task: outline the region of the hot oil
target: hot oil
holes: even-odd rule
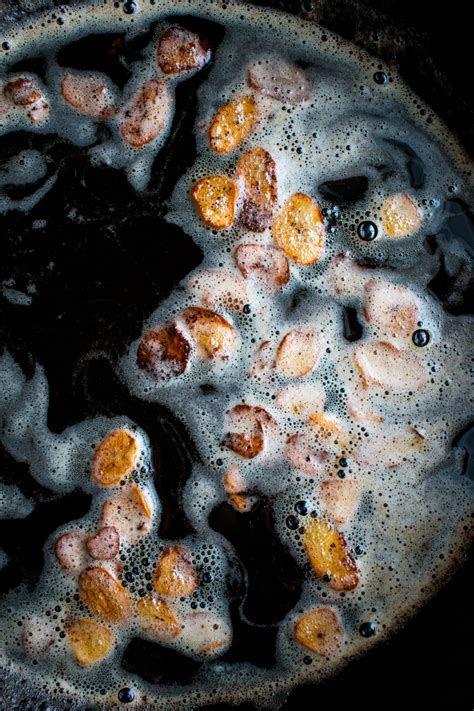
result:
[[[211,16],[167,18],[208,38],[214,55],[212,64],[175,85],[174,112],[164,141],[144,151],[141,163],[132,152],[117,149],[113,128],[64,119],[34,133],[24,126],[1,137],[0,149],[7,160],[26,150],[34,181],[5,187],[8,211],[1,217],[3,253],[0,278],[6,289],[4,340],[13,359],[1,363],[6,406],[2,411],[7,478],[39,504],[27,518],[0,523],[0,543],[10,559],[0,575],[6,619],[24,625],[32,613],[55,617],[56,643],[49,659],[26,661],[16,632],[6,635],[5,655],[17,669],[40,670],[49,692],[101,705],[132,701],[134,705],[183,708],[217,700],[268,702],[268,697],[301,681],[318,680],[400,624],[443,579],[469,539],[470,485],[462,473],[469,461],[450,442],[468,422],[469,322],[473,247],[468,182],[451,137],[434,120],[438,134],[419,120],[419,104],[395,76],[383,86],[373,80],[375,65],[335,39],[321,43],[320,32],[262,13],[196,5],[196,13]],[[278,419],[278,436],[299,433],[304,421],[279,412],[274,395],[287,381],[248,378],[249,363],[261,338],[277,341],[289,328],[313,322],[324,336],[324,354],[314,377],[326,392],[326,410],[344,419],[347,395],[356,378],[345,364],[349,349],[371,335],[357,288],[346,304],[335,303],[329,289],[330,260],[345,251],[372,276],[411,286],[424,302],[424,326],[433,335],[427,360],[430,394],[381,395],[383,413],[396,427],[408,417],[430,429],[433,450],[391,471],[361,473],[349,457],[347,470],[336,465],[327,476],[363,479],[364,493],[354,520],[343,529],[363,575],[359,590],[336,594],[310,567],[301,544],[310,515],[318,513],[318,481],[270,456],[240,465],[255,503],[250,512],[238,512],[227,500],[221,477],[235,459],[222,444],[224,410],[240,401],[260,403]],[[267,121],[260,124],[250,145],[265,145],[278,165],[280,202],[297,189],[316,197],[324,209],[328,232],[326,255],[317,267],[293,268],[291,284],[272,300],[256,290],[249,310],[226,315],[240,332],[242,351],[230,366],[197,366],[175,382],[157,383],[136,371],[136,345],[142,333],[194,302],[182,281],[192,270],[232,265],[233,246],[243,241],[271,241],[271,236],[248,235],[239,224],[218,236],[200,224],[188,198],[191,181],[211,172],[232,174],[236,158],[211,155],[203,127],[223,100],[246,90],[245,64],[260,54],[274,54],[276,46],[312,76],[317,95],[307,105],[288,106],[270,102]],[[84,614],[71,579],[64,580],[51,553],[54,538],[74,520],[87,531],[94,528],[99,504],[87,470],[93,444],[116,424],[130,426],[142,442],[138,480],[155,492],[153,533],[125,559],[121,579],[138,599],[164,546],[178,542],[191,546],[201,582],[197,592],[177,606],[181,611],[216,609],[229,621],[234,636],[229,649],[213,663],[194,658],[185,647],[171,648],[143,638],[132,620],[118,631],[115,652],[98,668],[78,669],[70,659],[62,631],[71,614]],[[68,22],[82,24],[81,15],[66,15],[65,46],[56,51],[38,42],[38,57],[15,61],[9,71],[30,72],[53,84],[60,66],[104,72],[122,90],[135,72],[143,72],[159,27],[153,6],[130,20],[120,10],[89,15],[98,33],[69,35]],[[340,608],[348,642],[334,660],[319,658],[295,646],[291,627],[296,615],[317,604]],[[427,220],[420,234],[402,241],[364,240],[357,235],[360,223],[371,219],[378,226],[384,196],[401,189],[412,190]],[[374,425],[350,430],[354,440],[379,436]],[[358,631],[369,622],[378,632],[370,641]],[[439,147],[440,139],[459,161],[455,167]],[[50,181],[44,196],[27,204],[26,199]],[[469,449],[468,433],[453,443]],[[449,415],[438,420],[440,401]]]

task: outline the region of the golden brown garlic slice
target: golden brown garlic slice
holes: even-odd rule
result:
[[[211,175],[202,178],[195,182],[192,188],[192,196],[199,212],[201,218],[208,227],[216,229],[226,229],[232,226],[234,222],[238,193],[237,184],[231,179],[225,176],[219,175]]]
[[[76,573],[83,569],[87,563],[87,558],[84,543],[84,535],[80,532],[76,530],[62,533],[55,542],[55,554],[58,561],[63,569],[68,572]]]
[[[236,179],[239,184],[242,201],[240,219],[249,230],[256,232],[262,232],[270,226],[277,206],[277,182],[276,165],[271,155],[264,149],[259,146],[248,151],[241,156],[236,167]]]
[[[248,83],[261,94],[285,103],[295,104],[307,100],[311,93],[311,85],[305,71],[294,64],[289,63],[278,57],[263,57],[249,66],[248,71]]]
[[[228,153],[236,149],[254,128],[257,116],[257,109],[254,97],[251,95],[244,95],[231,100],[219,108],[212,121],[209,131],[209,139],[210,147],[217,153]]]
[[[49,118],[49,105],[39,85],[35,80],[25,77],[19,77],[6,83],[3,90],[4,96],[16,107],[24,111],[27,115],[32,124],[37,124],[43,123]]]
[[[335,464],[338,458],[347,454],[349,447],[349,437],[345,428],[337,418],[327,414],[315,413],[309,417],[304,431],[290,436],[287,440],[285,451],[285,456],[290,465],[307,475],[320,477],[326,475],[328,468]]]
[[[400,350],[390,343],[379,341],[366,341],[358,343],[353,352],[354,363],[361,376],[365,387],[380,387],[388,390],[401,391],[417,391],[427,383],[427,373],[423,362],[414,354],[409,351]]]
[[[386,235],[393,238],[398,238],[408,236],[417,230],[421,223],[422,216],[417,206],[411,197],[404,193],[397,193],[387,198],[382,209],[382,219],[383,229]]]
[[[349,437],[347,431],[342,423],[334,416],[328,413],[313,413],[308,419],[308,424],[319,440],[337,447],[339,452],[342,449],[348,449],[349,445],[348,443]]]
[[[177,545],[165,549],[160,558],[154,577],[153,583],[157,592],[163,595],[176,597],[177,596],[189,596],[194,592],[198,585],[197,575],[193,564],[190,550],[186,546]]]
[[[308,611],[299,617],[296,621],[294,627],[294,634],[297,642],[311,651],[321,656],[329,657],[340,650],[344,642],[344,634],[338,614],[334,609],[327,607],[319,607]]]
[[[352,590],[359,584],[359,575],[355,561],[349,551],[344,536],[333,526],[323,518],[310,516],[306,521],[303,541],[306,553],[313,568],[318,577],[326,579],[330,587],[338,591],[347,591]]]
[[[255,498],[245,493],[246,485],[237,465],[233,464],[225,471],[223,482],[230,502],[235,509],[241,512],[247,512],[251,510],[255,502]]]
[[[157,48],[157,62],[161,70],[168,75],[176,75],[185,72],[203,67],[209,60],[211,55],[209,44],[206,39],[201,37],[195,33],[181,27],[170,27],[161,34]]]
[[[113,560],[117,555],[120,548],[120,536],[118,530],[112,526],[107,526],[101,528],[95,536],[89,538],[86,542],[86,547],[88,552],[91,557],[97,560]]]
[[[226,432],[223,442],[224,446],[243,457],[249,459],[253,458],[262,453],[265,448],[271,430],[275,423],[271,415],[262,407],[243,404],[238,404],[225,413],[225,420],[224,427]]]
[[[122,585],[119,580],[106,569],[102,567],[89,567],[79,577],[79,594],[82,601],[91,612],[103,620],[109,622],[121,622],[130,617],[132,610],[131,600],[127,591]]]
[[[192,654],[205,659],[210,659],[215,658],[221,655],[229,648],[232,638],[232,632],[226,621],[218,615],[209,611],[203,611],[189,614],[184,618],[181,638]]]
[[[106,82],[103,76],[97,73],[90,72],[88,73],[67,72],[62,79],[61,84],[61,93],[65,102],[82,114],[101,120],[106,120],[111,118],[116,114],[118,109],[115,104],[115,99]]]
[[[119,134],[124,143],[135,149],[141,148],[155,139],[164,131],[169,122],[172,103],[172,98],[166,82],[156,79],[151,79],[137,89],[123,110],[119,125]]]
[[[337,254],[330,262],[327,270],[325,274],[326,281],[332,294],[344,301],[350,301],[362,293],[367,281],[367,269],[360,266],[347,254]]]
[[[47,620],[35,616],[31,616],[23,622],[21,630],[21,643],[25,652],[30,658],[38,660],[45,656],[54,644],[57,638],[57,634],[51,620]]]
[[[248,244],[240,244],[235,251],[235,259],[238,267],[244,277],[261,284],[272,291],[280,289],[287,284],[290,278],[290,270],[288,260],[284,254],[278,249],[270,245]]]
[[[308,330],[293,330],[287,333],[281,341],[278,347],[275,359],[275,368],[281,375],[292,378],[303,377],[315,370],[319,362],[322,351],[322,345],[320,337],[316,331],[307,329]]]
[[[382,279],[370,279],[365,286],[364,295],[364,314],[368,323],[375,326],[380,331],[380,336],[385,339],[399,343],[409,342],[414,331],[416,331],[421,317],[420,312],[420,304],[415,294],[409,289]]]
[[[208,360],[227,360],[238,350],[239,342],[236,330],[225,318],[216,312],[202,307],[189,307],[180,313],[177,319],[178,323],[189,336],[196,349],[197,358]]]
[[[235,510],[244,513],[251,511],[256,501],[256,498],[243,493],[235,494],[229,494],[228,497],[229,501]]]
[[[325,227],[321,211],[317,203],[310,197],[302,193],[296,193],[287,200],[274,220],[272,227],[273,239],[283,252],[296,263],[307,266],[312,264],[319,260],[323,253],[325,245]]]
[[[175,324],[168,324],[163,326],[154,328],[143,335],[137,350],[137,366],[151,375],[156,379],[165,381],[177,377],[185,372],[188,366],[191,353],[191,344],[177,328]]]
[[[133,471],[137,464],[138,458],[138,449],[136,439],[129,431],[122,429],[116,429],[109,433],[100,443],[96,449],[92,464],[92,476],[95,482],[100,485],[106,487],[113,487],[118,485],[120,481]]]
[[[42,93],[35,81],[29,78],[17,78],[6,83],[3,91],[4,95],[10,99],[16,107],[27,107],[33,105],[42,98]]]
[[[356,456],[357,461],[365,468],[375,469],[393,469],[399,467],[405,462],[413,461],[421,452],[427,449],[434,444],[423,430],[410,425],[389,425],[382,427],[378,427],[373,435],[363,439],[358,448]]]
[[[359,383],[347,391],[347,412],[353,420],[363,425],[372,424],[380,424],[384,422],[384,418],[378,409],[368,399],[369,390],[361,383]]]
[[[106,501],[103,506],[101,520],[102,526],[111,527],[115,527],[119,533],[121,539],[129,543],[133,544],[137,543],[140,539],[148,533],[151,527],[151,517],[152,513],[149,504],[145,495],[138,485],[133,482],[124,485],[116,495]]]
[[[190,278],[187,284],[187,290],[198,299],[206,306],[213,307],[218,307],[230,311],[241,311],[244,305],[248,303],[249,297],[247,287],[247,283],[239,273],[234,274],[226,269],[219,268],[217,269],[202,270]]]
[[[239,493],[245,490],[245,482],[240,472],[238,465],[233,464],[224,472],[224,486],[228,494],[229,493]]]
[[[114,638],[110,629],[92,619],[80,619],[67,627],[67,633],[72,652],[77,662],[83,666],[90,666],[104,659],[109,653],[113,645]]]
[[[181,625],[178,621],[173,611],[166,601],[155,595],[151,595],[140,599],[137,603],[137,611],[142,629],[148,636],[161,642],[167,642],[173,639],[181,633]]]
[[[314,438],[306,433],[296,433],[288,437],[285,449],[285,457],[290,465],[308,476],[322,476],[330,464],[331,456],[325,448],[314,442]]]
[[[325,390],[321,383],[317,382],[305,382],[303,383],[292,383],[287,386],[278,392],[276,396],[276,402],[279,407],[286,412],[299,417],[306,417],[312,414],[321,413],[324,409],[326,398]]]
[[[273,354],[274,350],[272,342],[269,340],[263,340],[251,356],[248,374],[250,378],[260,380],[268,375],[268,374],[273,368]]]
[[[352,519],[357,509],[360,498],[360,488],[355,480],[347,479],[331,479],[322,482],[320,486],[318,499],[325,513],[330,519],[336,523],[344,524]]]

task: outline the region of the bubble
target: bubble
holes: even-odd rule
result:
[[[364,241],[372,241],[376,238],[378,233],[378,229],[374,222],[368,221],[364,221],[358,224],[357,231],[357,236]]]
[[[383,85],[387,83],[388,81],[388,77],[386,73],[381,71],[374,72],[373,79],[376,84]]]
[[[429,332],[423,329],[417,329],[413,334],[412,339],[415,346],[420,347],[425,347],[430,342],[430,337]]]
[[[138,4],[132,0],[128,0],[124,2],[123,9],[123,10],[125,14],[133,14],[137,12],[138,12],[139,8]]]
[[[307,515],[308,511],[309,511],[308,507],[308,503],[305,501],[298,501],[295,505],[295,511],[299,514],[304,516]]]
[[[359,632],[361,636],[367,638],[372,636],[375,635],[376,631],[376,627],[375,623],[371,622],[366,622],[361,624],[359,628]]]
[[[135,698],[135,693],[133,689],[128,687],[125,687],[118,692],[118,699],[120,703],[128,704],[133,702]]]
[[[292,515],[289,515],[286,519],[286,526],[291,530],[295,530],[299,527],[299,522],[298,518]]]

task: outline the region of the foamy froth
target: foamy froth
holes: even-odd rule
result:
[[[119,690],[131,689],[130,707],[187,708],[221,700],[272,707],[273,699],[298,683],[319,681],[393,631],[437,589],[472,538],[472,481],[465,475],[462,450],[453,446],[454,437],[472,421],[472,318],[451,315],[427,287],[439,269],[438,257],[426,249],[426,237],[444,232],[448,197],[470,201],[469,165],[452,136],[391,70],[382,85],[372,79],[380,64],[326,31],[288,16],[228,3],[175,1],[141,6],[133,15],[107,2],[74,11],[62,7],[59,24],[47,15],[41,25],[9,29],[0,86],[20,78],[33,81],[37,95],[22,104],[0,98],[0,134],[21,130],[56,135],[88,151],[92,164],[124,171],[134,190],[146,194],[156,158],[178,123],[175,96],[181,82],[206,65],[208,47],[203,44],[201,65],[170,75],[156,64],[156,46],[164,31],[179,24],[174,16],[190,14],[223,24],[225,32],[199,89],[194,130],[197,152],[191,168],[177,181],[166,209],[166,221],[180,227],[203,250],[203,262],[150,314],[137,341],[123,344],[116,373],[134,396],[166,406],[185,425],[198,451],[182,494],[183,510],[195,532],[177,541],[158,537],[162,508],[154,483],[159,478],[148,433],[126,416],[87,419],[56,433],[48,428],[48,382],[40,363],[29,380],[7,350],[0,359],[1,443],[16,460],[27,463],[36,482],[59,495],[80,490],[92,496],[89,513],[54,532],[44,547],[44,569],[34,591],[19,586],[0,600],[0,665],[14,675],[26,675],[39,694],[102,708],[119,706]],[[301,586],[291,608],[266,624],[275,629],[275,662],[265,667],[252,663],[252,653],[232,656],[235,615],[255,630],[261,625],[245,602],[249,580],[238,544],[219,522],[226,505],[238,526],[264,510]],[[127,77],[120,87],[101,71],[75,72],[90,86],[100,87],[86,113],[63,99],[66,68],[58,59],[62,45],[85,34],[124,31],[126,44],[141,46],[125,63]],[[277,240],[276,216],[295,192],[310,196],[324,208],[324,250],[311,264],[292,258]],[[28,211],[47,194],[57,177],[40,151],[29,149],[7,159],[0,174],[0,212]],[[270,222],[260,232],[248,229],[237,162],[247,151],[264,147],[276,165],[277,196]],[[214,229],[202,220],[191,197],[196,181],[215,174],[232,179],[241,193],[227,229]],[[209,128],[220,106],[241,96],[253,96],[256,115],[250,132],[229,152],[218,152],[209,146]],[[124,649],[137,636],[175,650],[176,682],[168,681],[156,668],[156,684],[146,682],[123,663]],[[97,620],[114,635],[110,649],[97,664],[80,665],[71,652],[71,625],[83,618]],[[98,569],[118,582],[126,598],[118,610],[104,616],[80,589],[83,572]],[[296,71],[299,84],[288,102],[249,83],[248,66],[278,67],[282,60]],[[135,447],[122,477],[110,482],[97,462],[105,440],[116,431]],[[176,625],[176,634],[152,629],[140,614],[140,601],[159,593]],[[157,135],[144,142],[144,131],[123,129],[142,86],[157,100],[146,130]],[[326,647],[303,644],[298,625],[304,613],[324,609]],[[28,517],[33,506],[16,487],[0,485],[0,517]],[[182,593],[172,593],[157,581],[157,565],[171,549],[180,556]],[[342,545],[341,571],[321,562],[309,537],[324,531]],[[90,543],[104,527],[117,529],[121,545],[116,555],[93,557]],[[10,69],[30,53],[32,43],[45,58],[44,77]],[[447,259],[472,269],[471,257],[454,236]],[[33,184],[29,197],[12,198],[3,186]],[[179,666],[193,659],[191,683],[180,683]],[[360,224],[369,221],[376,227],[376,240],[361,239]],[[386,206],[400,194],[404,203],[390,223]],[[334,182],[348,179],[356,195],[341,197]],[[180,349],[178,356],[163,358],[163,337]],[[409,211],[406,234],[390,234],[403,228],[402,207]],[[262,273],[262,253],[275,260]],[[56,542],[68,541],[62,560]],[[35,295],[29,296],[19,302],[27,309]],[[0,549],[0,567],[9,563]]]

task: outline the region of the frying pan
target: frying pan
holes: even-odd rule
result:
[[[61,220],[71,195],[51,193],[41,202],[41,213],[53,226],[41,240],[34,239],[20,216],[1,221],[2,247],[0,280],[13,276],[18,280],[31,276],[44,287],[29,310],[3,302],[0,337],[28,375],[36,359],[44,365],[50,385],[49,426],[54,432],[98,412],[111,416],[123,410],[150,433],[164,475],[157,488],[164,505],[162,529],[170,537],[179,537],[189,532],[189,523],[171,509],[170,502],[179,501],[179,492],[195,452],[179,421],[156,405],[144,404],[131,399],[111,376],[101,351],[117,349],[137,336],[137,329],[163,296],[201,260],[200,250],[168,226],[160,246],[161,267],[156,269],[151,238],[152,220],[160,218],[145,201],[135,205],[136,214],[127,214],[128,203],[123,204],[117,221],[117,204],[127,189],[120,176],[111,172],[101,182],[88,173],[84,160],[74,160],[73,177],[83,176],[88,191],[76,196],[98,220],[88,234],[78,226],[71,226],[67,243],[62,236]],[[474,699],[473,639],[474,603],[470,588],[474,563],[472,554],[443,590],[422,609],[397,635],[320,686],[294,689],[282,708],[287,711],[317,704],[333,705],[385,703],[472,708]],[[434,12],[431,3],[402,0],[321,0],[317,2],[282,0],[255,3],[269,5],[315,20],[382,58],[397,63],[405,80],[445,121],[473,157],[474,153],[474,102],[471,90],[469,20],[454,5],[450,12]],[[27,467],[13,460],[4,449],[0,449],[0,479],[18,483],[22,491],[39,502],[35,511],[27,520],[0,522],[0,541],[11,561],[0,575],[0,594],[24,580],[33,585],[41,570],[43,541],[60,524],[84,514],[89,502],[84,494],[60,498],[38,485],[29,475]],[[0,709],[47,709],[47,700],[30,696],[27,680],[0,679]],[[0,3],[0,9],[11,19],[32,16],[37,9],[57,5],[40,1]],[[183,94],[178,100],[184,122],[193,120],[191,102]],[[68,148],[51,146],[53,160],[67,162]],[[171,154],[168,162],[177,175],[186,167]],[[6,150],[15,153],[22,138],[13,134]],[[161,200],[168,198],[167,184],[153,185]],[[110,230],[111,213],[121,228]],[[47,268],[52,257],[56,266],[53,274]],[[469,436],[462,438],[469,458]],[[462,309],[473,310],[467,297]],[[172,464],[175,476],[166,478]],[[190,146],[179,144],[183,155]]]

